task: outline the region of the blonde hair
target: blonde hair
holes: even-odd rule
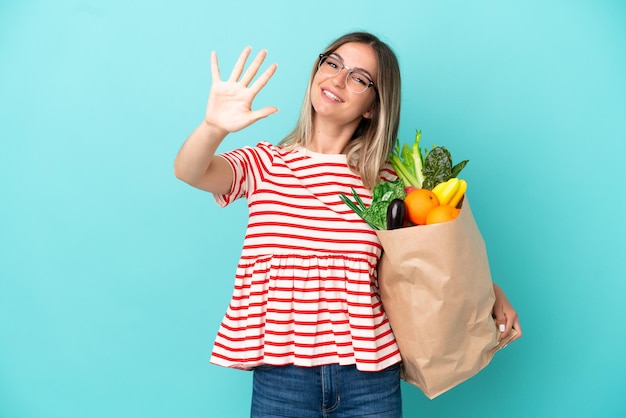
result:
[[[377,79],[375,80],[376,98],[371,119],[363,118],[357,127],[350,141],[344,150],[350,168],[360,176],[365,186],[371,190],[379,181],[380,173],[395,145],[397,138],[400,114],[401,82],[398,60],[391,48],[374,35],[364,32],[353,32],[339,38],[329,45],[323,53],[330,54],[344,44],[351,42],[363,43],[372,47],[377,57]],[[288,147],[299,145],[305,147],[310,143],[312,137],[313,109],[311,102],[311,90],[312,82],[318,68],[318,60],[313,67],[301,110],[296,126],[279,144]]]

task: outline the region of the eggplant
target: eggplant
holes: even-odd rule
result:
[[[404,226],[406,214],[406,207],[405,203],[403,199],[396,198],[391,201],[388,206],[386,215],[387,229],[391,230],[400,228]]]

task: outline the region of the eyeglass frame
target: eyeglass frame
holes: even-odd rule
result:
[[[355,69],[345,66],[340,58],[334,54],[327,54],[319,53],[319,61],[317,66],[317,70],[321,72],[321,66],[324,61],[332,56],[340,65],[335,75],[327,75],[322,73],[323,76],[330,78],[335,76],[341,72],[344,69],[348,70],[346,77],[346,85],[349,86],[348,81],[348,77],[352,74],[356,72],[363,75],[369,82],[362,91],[358,92],[349,87],[351,91],[357,94],[361,94],[365,92],[368,88],[373,87],[377,92],[376,86],[369,76],[359,69]]]

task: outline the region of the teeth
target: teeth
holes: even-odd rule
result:
[[[323,94],[333,100],[341,102],[342,101],[340,98],[329,91],[327,90],[323,90]]]

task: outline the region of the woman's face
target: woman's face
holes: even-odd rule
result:
[[[372,111],[376,98],[376,92],[373,86],[360,93],[356,93],[349,88],[346,82],[346,77],[350,68],[366,74],[374,82],[377,78],[377,58],[372,47],[366,44],[354,42],[350,42],[342,45],[332,52],[333,58],[338,58],[346,68],[341,69],[335,76],[327,76],[318,70],[313,78],[311,90],[311,99],[314,110],[314,118],[322,118],[330,120],[340,125],[354,124],[354,129],[363,117],[372,118]]]

